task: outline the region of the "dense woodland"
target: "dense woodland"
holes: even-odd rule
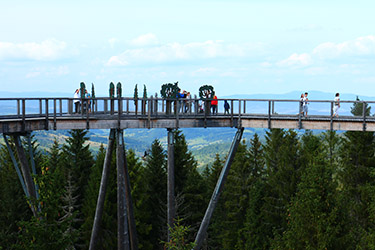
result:
[[[345,132],[340,134],[330,131],[314,134],[309,130],[300,136],[293,130],[272,129],[266,132],[264,143],[257,135],[250,138],[244,138],[238,149],[218,205],[211,220],[204,249],[375,249],[375,134],[371,132]],[[0,149],[0,249],[88,249],[106,148],[101,147],[98,153],[93,156],[87,143],[87,131],[73,130],[64,144],[60,146],[56,141],[47,153],[38,149],[38,142],[34,139],[32,143],[38,173],[34,178],[39,187],[40,201],[40,211],[37,219],[32,214],[6,147],[2,145]],[[160,142],[156,139],[150,146],[150,154],[143,159],[138,158],[130,148],[126,153],[130,177],[139,245],[139,249],[164,249],[170,247],[165,241],[167,237],[167,179],[166,172],[167,154]],[[202,173],[198,172],[196,161],[188,149],[184,135],[177,129],[175,133],[175,191],[178,222],[185,234],[183,244],[187,245],[193,241],[226,158],[217,155],[213,164],[206,167]],[[116,161],[114,153],[102,222],[98,249],[113,249],[117,248]],[[352,109],[353,115],[363,110],[358,103]]]

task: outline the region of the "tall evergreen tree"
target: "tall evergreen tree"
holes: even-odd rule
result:
[[[70,137],[66,139],[66,143],[63,145],[61,154],[64,177],[68,181],[65,185],[64,206],[70,206],[65,209],[65,218],[69,218],[75,217],[72,220],[72,229],[67,231],[73,233],[79,233],[78,237],[73,238],[78,240],[74,243],[74,247],[84,247],[84,240],[81,231],[81,227],[83,224],[85,219],[82,210],[85,198],[85,191],[94,162],[91,152],[87,143],[89,139],[87,135],[88,131],[82,130],[71,130],[69,133]],[[70,210],[74,208],[74,211]]]
[[[248,204],[245,204],[245,219],[243,227],[238,232],[238,237],[236,247],[239,249],[264,249],[267,241],[266,234],[264,233],[265,227],[261,211],[264,201],[263,201],[265,185],[265,167],[263,146],[262,145],[257,134],[251,139],[248,152],[249,166],[250,170],[249,177],[249,181]]]
[[[0,239],[1,245],[10,247],[18,242],[17,232],[19,231],[19,227],[17,223],[20,221],[31,219],[32,215],[31,211],[26,200],[26,197],[14,167],[7,148],[5,145],[0,145],[0,186],[1,184],[0,193]],[[10,142],[13,152],[15,152],[14,144]]]
[[[146,235],[152,245],[152,249],[163,249],[163,247],[160,243],[161,240],[166,240],[165,236],[167,232],[166,223],[166,202],[167,193],[166,186],[167,188],[166,161],[166,154],[159,140],[155,139],[151,145],[150,154],[145,158],[146,163],[143,175],[143,184],[145,187],[145,194],[144,201],[145,211],[144,218],[146,223],[151,226],[150,230],[147,235]]]
[[[206,207],[204,203],[206,193],[203,178],[197,170],[197,163],[188,148],[185,137],[180,130],[175,130],[174,133],[175,147],[174,157],[175,175],[175,194],[177,198],[176,204],[177,208],[176,212],[176,216],[181,218],[186,225],[191,226],[192,231],[196,231],[198,228],[203,217]],[[189,240],[194,239],[194,234],[189,234]]]
[[[267,227],[264,232],[272,242],[272,239],[280,237],[283,231],[285,231],[287,224],[286,217],[287,209],[291,199],[294,195],[300,178],[298,154],[298,140],[296,132],[291,130],[287,131],[276,129],[272,129],[266,133],[266,143],[264,147],[267,179],[266,184],[265,202],[262,208],[262,213]]]
[[[224,218],[225,211],[224,206],[223,197],[221,197],[213,214],[208,228],[207,233],[206,239],[204,243],[204,249],[210,248],[211,249],[222,249],[221,232],[222,227],[223,229],[223,222],[222,218]],[[211,166],[206,166],[206,167],[203,173],[204,180],[206,184],[207,188],[207,192],[205,202],[207,208],[212,195],[215,188],[221,172],[225,162],[221,159],[219,154],[215,154],[215,159]]]
[[[246,145],[241,143],[238,148],[225,184],[222,197],[224,202],[225,213],[224,222],[224,226],[221,231],[222,244],[224,249],[229,249],[236,245],[238,238],[238,234],[244,223],[246,214],[246,208],[248,203],[249,195],[250,174],[251,172],[249,157]]]
[[[337,182],[332,178],[333,174],[332,168],[329,164],[324,151],[317,150],[308,160],[305,158],[307,164],[302,175],[301,181],[298,185],[298,190],[289,207],[287,218],[288,218],[288,228],[284,233],[282,239],[274,245],[275,249],[345,249],[347,246],[341,241],[339,236],[341,229],[339,220],[340,212],[336,204],[336,196]],[[310,134],[305,134],[303,139],[305,144],[312,144],[304,146],[309,148],[316,147],[317,137]]]

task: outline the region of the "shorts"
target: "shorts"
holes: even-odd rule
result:
[[[303,107],[303,112],[306,112],[304,113],[308,112],[308,107],[309,106],[305,105]]]
[[[334,105],[333,110],[333,114],[338,114],[339,106],[338,105]]]

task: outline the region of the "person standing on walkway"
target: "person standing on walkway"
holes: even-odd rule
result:
[[[306,91],[303,99],[303,112],[306,118],[307,118],[308,112],[308,104],[309,106],[308,99],[308,94]]]
[[[80,100],[79,89],[76,89],[75,93],[74,91],[74,100],[73,100],[75,108],[75,113],[79,113],[80,111]]]
[[[217,108],[218,102],[216,94],[213,98],[213,101],[212,99],[211,104],[212,114],[217,114]]]
[[[334,100],[333,112],[333,116],[331,117],[336,117],[334,116],[338,117],[339,115],[338,116],[338,111],[340,107],[340,100],[339,93],[336,93]]]
[[[305,94],[301,93],[300,101],[299,114],[301,116],[303,116],[304,113],[303,108],[303,103],[304,95]]]
[[[224,110],[225,110],[224,114],[228,114],[229,116],[229,111],[230,107],[229,102],[228,104],[227,100],[224,100]]]

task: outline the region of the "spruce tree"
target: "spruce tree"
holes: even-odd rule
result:
[[[77,241],[72,244],[76,247],[84,247],[84,239],[82,238],[81,229],[85,219],[82,210],[85,198],[85,191],[94,162],[92,155],[89,148],[89,144],[86,143],[90,138],[86,136],[89,131],[81,130],[72,130],[68,132],[70,136],[66,141],[62,148],[62,169],[64,177],[67,181],[64,187],[65,189],[64,197],[63,201],[65,209],[64,219],[68,219],[71,220],[71,228],[65,232],[72,233],[71,239]]]
[[[316,151],[315,155],[308,160],[304,173],[302,175],[301,181],[298,185],[298,190],[289,207],[287,216],[288,224],[288,228],[284,233],[282,239],[274,245],[275,249],[345,249],[347,246],[341,242],[339,237],[341,229],[339,221],[340,213],[339,209],[336,205],[336,194],[337,184],[332,177],[333,175],[332,167],[330,166],[324,151]],[[310,143],[312,139],[308,139]]]
[[[246,145],[241,143],[238,148],[225,184],[222,197],[224,202],[225,215],[224,220],[224,226],[221,231],[222,244],[224,249],[228,249],[236,245],[238,238],[238,234],[244,223],[246,214],[246,207],[248,203],[249,193],[250,175],[251,171],[249,157]]]
[[[291,130],[287,131],[276,129],[272,129],[266,133],[266,143],[264,147],[266,167],[266,172],[267,176],[264,202],[262,209],[262,215],[267,226],[264,231],[265,235],[271,240],[280,237],[282,233],[286,229],[287,223],[285,216],[286,215],[288,206],[295,193],[300,177],[298,154],[298,140],[296,132]]]
[[[204,247],[208,248],[208,246],[213,249],[222,249],[221,232],[223,225],[223,220],[225,212],[223,198],[224,197],[220,197],[219,201],[216,208],[213,213],[207,232],[206,239],[204,243]],[[215,159],[211,166],[206,166],[206,167],[203,173],[205,183],[206,183],[207,189],[206,200],[205,198],[206,209],[207,209],[209,202],[211,198],[221,172],[225,162],[221,159],[219,154],[215,154]]]
[[[166,154],[159,140],[155,139],[152,144],[149,155],[145,159],[145,168],[143,174],[143,184],[145,188],[145,195],[144,200],[145,212],[144,216],[145,222],[150,226],[150,230],[147,235],[146,235],[152,245],[152,249],[164,249],[160,241],[162,240],[166,240],[165,236],[167,231],[166,224],[166,202],[167,193],[166,186],[167,188],[166,162]]]
[[[265,222],[262,215],[261,210],[264,202],[263,198],[265,194],[265,167],[263,146],[262,145],[257,134],[256,133],[250,142],[250,146],[248,151],[248,155],[250,171],[249,183],[248,204],[245,203],[246,215],[243,227],[238,232],[238,237],[236,247],[239,249],[264,249],[267,241],[266,235],[264,232],[266,228],[264,222]]]
[[[18,235],[19,227],[17,223],[20,221],[26,221],[32,219],[32,214],[27,202],[25,194],[23,190],[7,148],[5,145],[0,145],[0,183],[1,187],[0,192],[0,239],[1,245],[10,247],[18,241]],[[14,144],[10,142],[13,152],[15,152]]]
[[[176,216],[180,217],[185,225],[190,226],[193,231],[197,231],[204,214],[206,207],[204,203],[206,190],[203,178],[197,170],[197,163],[188,148],[185,137],[180,130],[174,130],[174,136],[175,144],[174,148],[175,184],[176,206]],[[189,235],[189,240],[195,239],[193,233]]]

